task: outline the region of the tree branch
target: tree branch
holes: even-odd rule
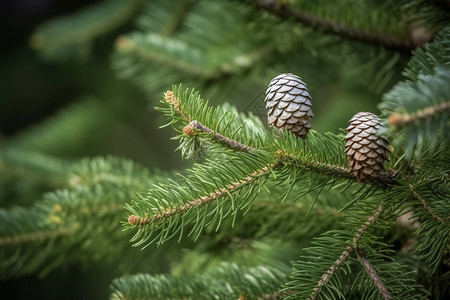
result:
[[[323,286],[327,283],[330,278],[338,269],[341,265],[356,248],[358,242],[362,235],[366,232],[368,228],[376,222],[380,215],[383,210],[383,206],[381,203],[378,207],[374,214],[368,218],[366,222],[360,226],[352,240],[352,246],[348,245],[333,265],[329,268],[325,274],[323,274],[317,285],[313,290],[313,293],[308,297],[312,300],[316,300],[318,294],[321,290]]]
[[[212,133],[214,140],[224,143],[227,146],[237,151],[250,152],[256,149],[224,136],[221,134],[214,131],[195,120],[192,121],[192,117],[183,111],[180,98],[177,98],[172,91],[166,91],[164,94],[165,101],[171,104],[174,110],[181,114],[184,119],[190,123],[183,128],[183,132],[188,135],[191,136],[196,134],[196,130],[201,132]],[[305,161],[285,152],[281,149],[277,151],[276,156],[280,161],[282,163],[291,164],[298,164],[298,166],[323,174],[329,174],[338,176],[342,178],[354,180],[357,181],[352,171],[348,168],[312,160]],[[372,179],[372,183],[385,187],[387,187],[394,183],[393,178],[389,173],[382,172],[380,176]]]
[[[384,300],[389,300],[391,297],[389,292],[379,277],[376,271],[369,261],[367,259],[365,256],[365,252],[361,249],[358,249],[357,252],[361,261],[363,265],[370,277],[374,282],[375,285],[378,289],[382,295]]]
[[[136,42],[132,39],[126,36],[121,35],[117,37],[115,44],[118,49],[124,52],[131,52],[135,56],[148,60],[171,66],[177,69],[195,76],[210,78],[211,74],[203,68],[194,63],[190,63],[186,61],[172,55],[166,51],[161,50],[157,49],[156,50],[150,47],[145,47],[142,43]],[[163,37],[155,34],[154,37],[156,39],[164,39]],[[187,44],[183,44],[186,48],[187,48]],[[194,49],[190,49],[190,51],[194,51]],[[204,55],[202,52],[200,55]],[[181,43],[180,41],[177,42]]]
[[[318,173],[327,174],[338,176],[345,179],[349,179],[357,181],[353,172],[348,168],[336,165],[321,162],[310,159],[306,161],[300,158],[296,158],[295,156],[279,151],[278,156],[281,160],[283,162],[287,164],[293,164],[314,171]],[[381,172],[380,176],[372,179],[372,183],[382,186],[386,187],[394,183],[392,176],[386,172]]]
[[[255,150],[255,149],[251,147],[217,133],[195,120],[190,123],[190,124],[183,128],[183,132],[188,135],[195,135],[195,129],[201,132],[213,133],[213,139],[223,143],[227,146],[237,151],[248,152]],[[350,169],[341,166],[333,165],[312,160],[306,161],[306,162],[302,160],[300,166],[305,167],[319,173],[335,175],[348,179],[356,180],[353,173]],[[373,183],[384,186],[390,185],[394,183],[391,175],[383,171],[380,176],[373,179]],[[296,163],[297,159],[292,155],[279,151],[276,156],[287,164]]]
[[[410,114],[403,114],[395,113],[390,115],[388,119],[389,124],[398,128],[403,127],[415,122],[428,118],[440,113],[450,110],[450,101],[447,101],[434,106],[427,107],[414,113]]]
[[[420,195],[412,188],[414,188],[412,184],[410,184],[409,187],[410,189],[413,193],[414,197],[420,201],[425,209],[431,214],[433,218],[434,218],[440,222],[443,223],[447,222],[450,218],[450,217],[441,217],[435,214],[433,210]]]
[[[330,21],[322,19],[304,12],[289,7],[282,2],[274,0],[246,0],[254,6],[265,10],[275,15],[277,15],[283,18],[289,18],[306,26],[323,31],[323,32],[338,35],[347,38],[370,44],[379,45],[396,50],[407,51],[409,52],[422,45],[415,44],[412,40],[402,40],[395,37],[382,35],[371,32],[364,31],[359,29],[350,27]]]
[[[270,173],[272,168],[276,167],[276,164],[269,164],[269,165],[261,169],[254,172],[250,175],[236,182],[230,184],[211,193],[210,194],[191,201],[185,204],[166,211],[152,216],[142,216],[129,215],[128,222],[133,225],[144,225],[156,221],[158,221],[169,218],[175,215],[183,214],[190,210],[190,209],[203,206],[215,200],[223,197],[228,195],[233,192],[266,175]]]
[[[251,147],[231,139],[220,134],[214,131],[195,120],[188,125],[182,131],[188,135],[195,135],[195,131],[192,130],[194,127],[197,131],[207,133],[212,133],[213,135],[213,139],[220,142],[224,143],[227,146],[235,150],[245,152],[249,152],[255,149]]]
[[[56,229],[52,229],[39,231],[12,236],[0,237],[0,247],[11,246],[24,243],[33,243],[37,242],[41,240],[45,240],[55,238],[62,236],[70,235],[77,231],[80,226],[81,225],[77,224],[72,226],[63,228]]]

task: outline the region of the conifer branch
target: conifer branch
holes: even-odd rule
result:
[[[368,228],[376,222],[380,215],[383,210],[383,204],[380,204],[374,214],[368,218],[366,222],[360,226],[352,240],[352,246],[348,245],[343,251],[342,253],[332,266],[329,268],[325,274],[323,274],[317,285],[313,290],[313,293],[308,297],[312,300],[315,300],[320,292],[322,288],[328,281],[331,277],[338,269],[341,265],[356,248],[358,242],[362,235],[366,232]]]
[[[406,51],[410,51],[423,45],[416,44],[411,40],[404,40],[391,36],[383,35],[354,28],[323,19],[295,9],[287,6],[282,2],[274,0],[247,0],[254,6],[265,10],[275,15],[277,15],[283,18],[289,18],[295,21],[311,28],[320,30],[326,33],[330,33],[369,44],[380,45],[396,50]]]
[[[188,12],[190,7],[194,2],[195,1],[179,1],[173,11],[174,12],[163,27],[162,28],[160,32],[161,36],[166,37],[172,36],[180,26],[185,17]]]
[[[20,235],[12,236],[0,237],[0,247],[16,245],[26,243],[35,243],[42,240],[53,239],[58,237],[70,235],[77,231],[80,226],[81,225],[77,224],[76,225],[64,228],[52,229],[33,232]]]
[[[30,179],[31,178],[36,179],[47,184],[52,187],[62,187],[67,185],[67,171],[71,165],[70,161],[61,159],[36,152],[24,151],[19,148],[11,148],[0,151],[0,173],[7,176]]]
[[[307,160],[300,160],[294,156],[283,152],[279,151],[277,156],[282,160],[280,161],[287,163],[297,164],[310,170],[315,172],[324,174],[328,174],[340,177],[346,179],[356,180],[354,173],[348,168],[342,166],[316,161],[310,158]],[[372,177],[373,183],[381,185],[386,187],[394,183],[392,176],[386,172],[382,172],[379,177],[373,178]]]
[[[409,125],[410,124],[433,116],[444,112],[450,110],[450,101],[447,101],[434,106],[427,107],[414,113],[410,114],[403,114],[395,113],[390,115],[388,120],[389,124],[398,128]]]
[[[180,215],[184,214],[191,209],[201,207],[216,200],[226,196],[236,191],[254,181],[264,176],[269,174],[276,164],[272,163],[265,167],[252,173],[252,174],[234,183],[228,185],[213,192],[206,196],[201,197],[197,199],[190,201],[187,203],[158,214],[151,216],[144,215],[143,217],[134,215],[129,215],[128,222],[133,225],[143,225],[169,218],[176,215]]]
[[[50,48],[67,47],[87,42],[116,28],[131,18],[138,10],[145,1],[139,0],[126,1],[128,2],[118,1],[106,1],[91,6],[66,17],[62,17],[51,21],[39,27],[35,33],[30,37],[30,46],[35,49]]]
[[[191,129],[194,128],[201,132],[208,133],[212,133],[213,135],[213,139],[215,140],[223,143],[229,147],[235,150],[245,152],[249,152],[255,149],[253,149],[253,148],[241,143],[231,139],[211,130],[211,129],[205,126],[199,122],[195,120],[194,120],[186,126],[182,131],[188,135],[195,135],[195,132]]]
[[[182,129],[187,136],[192,136],[199,132],[212,133],[212,139],[223,143],[234,150],[245,152],[250,152],[257,149],[244,144],[215,131],[196,120],[191,120],[195,117],[190,116],[192,112],[185,109],[180,97],[175,95],[173,91],[168,90],[164,94],[164,100],[171,105],[172,113],[175,111],[180,114],[183,121],[190,123]],[[357,181],[354,174],[350,169],[340,165],[317,161],[310,157],[299,157],[291,154],[284,150],[285,145],[275,142],[273,145],[277,147],[272,151],[276,151],[275,155],[281,163],[296,165],[316,173],[324,174]],[[393,178],[389,173],[383,172],[379,175],[381,176],[371,178],[372,183],[384,187],[388,187],[394,183]],[[297,143],[297,141],[292,142]]]
[[[388,300],[392,297],[391,296],[389,292],[381,280],[377,273],[375,269],[367,258],[366,258],[364,250],[358,248],[357,252],[362,263],[367,272],[382,295],[384,300]]]
[[[124,52],[132,53],[133,55],[137,56],[162,64],[169,65],[183,72],[189,73],[196,76],[203,77],[210,77],[210,73],[204,68],[197,65],[175,57],[166,51],[159,51],[150,47],[144,47],[138,40],[138,42],[126,36],[119,36],[116,40],[116,44],[117,48]],[[199,51],[196,49],[188,49],[188,46],[178,41],[178,48],[186,48],[186,52],[190,52]],[[163,37],[159,35],[150,35],[146,38],[152,37],[153,39],[158,41],[158,44],[162,44]],[[203,53],[199,53],[199,55],[203,56]]]
[[[450,217],[441,217],[435,214],[432,208],[426,203],[425,199],[420,196],[414,189],[413,185],[411,184],[408,186],[413,193],[414,197],[420,201],[425,209],[431,214],[433,218],[434,218],[440,222],[443,223],[447,222],[450,218]]]

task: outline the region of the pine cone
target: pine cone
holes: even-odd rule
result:
[[[264,101],[266,102],[266,108],[268,112],[268,123],[278,128],[281,132],[284,130],[290,130],[298,136],[304,139],[311,128],[311,124],[310,119],[314,117],[311,107],[311,98],[305,83],[301,79],[301,78],[291,73],[283,73],[274,78],[270,83],[266,93],[266,97]]]
[[[349,159],[351,168],[357,180],[364,182],[368,182],[371,178],[378,177],[384,168],[384,161],[388,160],[389,144],[387,140],[376,135],[379,128],[383,127],[380,118],[374,114],[367,112],[359,112],[352,117],[349,122],[350,126],[345,130],[349,133],[345,137],[346,145],[345,152]]]

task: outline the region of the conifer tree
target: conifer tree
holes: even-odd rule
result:
[[[22,184],[15,201],[0,199],[0,280],[8,280],[34,274],[45,276],[58,268],[96,263],[114,265],[117,275],[110,285],[111,299],[446,299],[450,294],[449,262],[450,256],[449,114],[450,108],[450,25],[447,1],[332,1],[328,2],[259,0],[238,1],[142,0],[104,0],[79,12],[42,24],[30,38],[30,44],[46,60],[89,60],[89,53],[105,35],[116,38],[109,61],[116,75],[148,93],[151,108],[160,113],[159,126],[172,128],[179,155],[189,162],[186,168],[169,171],[148,168],[130,160],[111,156],[68,159],[58,154],[58,145],[66,139],[75,147],[73,128],[81,128],[80,137],[90,136],[91,128],[116,128],[118,108],[86,97],[51,119],[7,140],[0,150],[1,184],[5,192],[12,181]],[[334,115],[322,103],[327,95],[319,91],[329,81],[337,81],[340,88],[355,80],[366,89],[356,105],[364,110],[355,112],[347,105],[335,113],[348,119],[332,132],[316,129],[314,120]],[[375,110],[363,96],[370,94],[379,99]],[[135,106],[128,113],[136,117],[143,107]]]

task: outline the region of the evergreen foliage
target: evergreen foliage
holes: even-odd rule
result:
[[[249,298],[269,297],[273,294],[277,294],[277,288],[285,279],[287,266],[269,268],[265,266],[244,269],[235,264],[224,264],[213,272],[202,275],[182,277],[170,277],[162,275],[152,276],[142,274],[116,279],[113,283],[113,290],[112,299],[127,299],[131,298],[150,299],[182,298],[195,299],[222,299],[231,298],[235,299],[241,297]]]
[[[51,59],[63,59],[75,55],[82,58],[89,54],[93,40],[116,29],[131,19],[144,1],[140,0],[123,1],[117,0],[105,0],[98,4],[82,10],[71,15],[49,21],[49,22],[42,24],[30,38],[30,45],[34,48],[40,50],[42,54]]]
[[[105,103],[93,97],[84,98],[40,124],[8,140],[0,150],[0,204],[0,280],[36,274],[44,276],[58,268],[97,263],[112,265],[118,274],[111,284],[111,299],[444,299],[449,295],[450,221],[449,183],[450,37],[449,16],[441,11],[448,1],[341,1],[328,6],[321,2],[256,0],[240,1],[129,1],[105,0],[74,14],[40,26],[30,42],[50,59],[68,58],[91,47],[102,36],[117,37],[110,63],[116,74],[162,99],[155,109],[162,115],[156,121],[165,134],[172,127],[181,157],[189,161],[185,170],[163,171],[113,156],[78,158],[76,147],[93,147],[106,141],[95,136],[121,129],[121,124],[138,116],[142,107],[133,107],[120,114],[122,101]],[[386,128],[376,133],[391,142],[391,153],[380,176],[361,183],[351,170],[344,149],[344,129],[323,133],[313,128],[303,141],[287,130],[283,133],[265,126],[258,113],[244,112],[239,101],[248,102],[275,76],[289,68],[319,78],[309,86],[313,108],[329,95],[320,92],[322,82],[332,79],[341,82],[368,77],[364,89],[375,88],[381,117]],[[326,64],[336,66],[348,53],[348,59],[341,67],[320,69]],[[125,23],[133,29],[118,36]],[[354,114],[344,111],[347,120]],[[263,107],[262,96],[255,99]],[[357,73],[348,70],[357,65]]]

